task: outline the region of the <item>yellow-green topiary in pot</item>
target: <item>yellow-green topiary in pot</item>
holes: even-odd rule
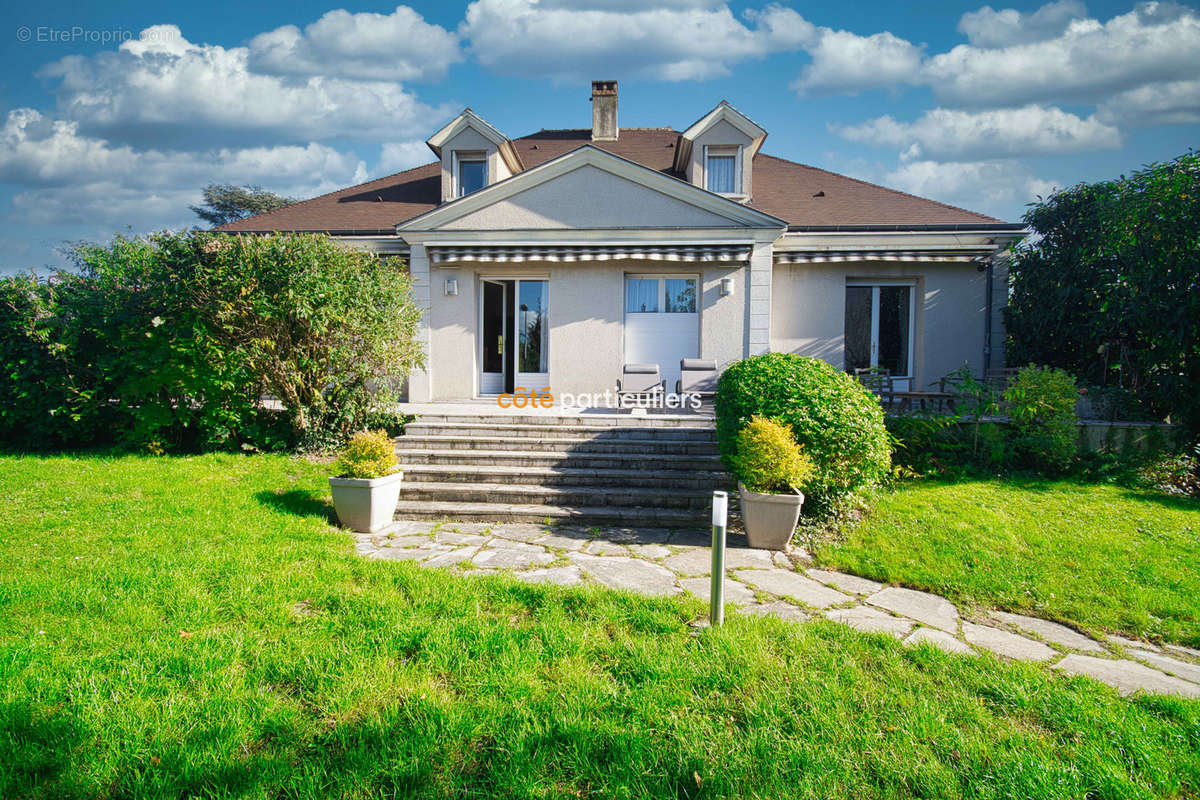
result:
[[[750,547],[786,551],[796,527],[804,497],[800,491],[815,474],[814,464],[799,446],[789,427],[769,418],[755,416],[737,433],[732,463],[733,471],[739,482],[742,515]]]
[[[361,432],[353,436],[337,462],[338,476],[329,479],[335,507],[340,523],[359,532],[377,532],[391,523],[395,512],[403,475],[396,460],[394,443],[385,430]]]

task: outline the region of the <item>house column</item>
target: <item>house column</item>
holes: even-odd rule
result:
[[[746,356],[756,355],[770,352],[770,319],[773,242],[755,242],[752,248],[749,266],[749,315]]]
[[[409,375],[408,388],[408,402],[428,402],[432,399],[430,337],[430,317],[431,299],[430,266],[427,252],[424,245],[413,244],[410,248],[409,270],[413,285],[413,298],[423,312],[417,329],[417,342],[426,359],[426,368],[422,370],[415,370]]]

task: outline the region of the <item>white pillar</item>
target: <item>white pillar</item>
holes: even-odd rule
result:
[[[413,244],[410,249],[409,269],[413,284],[413,295],[416,302],[423,312],[417,331],[417,341],[426,358],[426,368],[422,370],[415,370],[409,375],[408,390],[408,402],[429,402],[432,398],[432,369],[430,345],[430,319],[431,297],[430,266],[426,248],[422,245]]]
[[[747,340],[747,355],[756,355],[770,352],[770,321],[773,244],[769,242],[756,242],[752,249],[749,267],[749,324]]]

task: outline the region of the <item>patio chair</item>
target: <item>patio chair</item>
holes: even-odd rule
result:
[[[676,383],[676,394],[682,394],[686,393],[704,396],[711,396],[715,393],[719,374],[716,360],[693,358],[682,358],[680,364],[681,376]]]
[[[619,395],[631,394],[636,395],[651,395],[665,392],[665,382],[661,377],[660,369],[658,364],[625,364],[623,370],[622,377],[618,380],[617,391]]]
[[[866,388],[880,397],[881,403],[885,405],[892,405],[894,401],[894,382],[889,370],[882,368],[856,368],[853,373],[857,380]]]

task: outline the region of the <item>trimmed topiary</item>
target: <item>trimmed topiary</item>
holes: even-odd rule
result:
[[[775,419],[789,426],[796,440],[815,466],[816,473],[805,483],[806,513],[825,517],[845,508],[860,492],[873,486],[888,474],[891,464],[891,442],[878,399],[853,378],[818,359],[780,352],[746,358],[729,366],[719,380],[715,398],[717,433],[725,463],[736,474],[736,436],[756,415]]]

